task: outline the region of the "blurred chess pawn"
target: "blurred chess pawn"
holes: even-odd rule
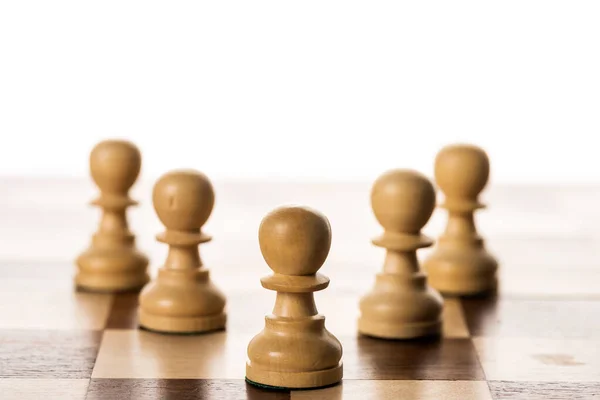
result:
[[[75,279],[75,284],[78,289],[106,292],[117,292],[133,290],[139,290],[149,279],[147,272],[148,258],[135,248],[135,237],[129,230],[126,215],[127,207],[138,204],[128,196],[128,192],[138,177],[141,166],[141,155],[137,147],[130,142],[118,140],[102,141],[94,147],[90,156],[91,176],[100,190],[100,196],[91,203],[103,209],[98,231],[93,235],[90,247],[76,259],[78,269]]]
[[[211,214],[215,199],[212,184],[204,174],[191,170],[177,170],[163,175],[156,183],[153,189],[153,202],[156,213],[167,230],[157,236],[157,240],[170,245],[167,258],[156,279],[145,286],[140,294],[140,303],[138,311],[140,326],[150,330],[168,333],[197,333],[224,329],[226,324],[226,315],[224,311],[226,300],[222,292],[211,282],[208,269],[204,267],[199,254],[198,244],[210,241],[211,237],[200,230]]]
[[[262,220],[259,229],[259,242],[263,257],[274,273],[261,279],[262,287],[277,292],[273,313],[265,317],[265,328],[250,341],[248,348],[248,360],[246,366],[246,379],[251,383],[263,386],[290,388],[313,388],[331,385],[341,381],[343,372],[342,358],[342,346],[336,337],[325,328],[325,317],[319,314],[315,304],[313,292],[325,289],[329,283],[329,279],[318,272],[328,256],[331,244],[331,230],[329,222],[325,216],[314,210],[304,207],[293,206],[275,209]]]
[[[478,235],[474,221],[474,210],[486,207],[478,201],[478,196],[487,184],[490,170],[488,155],[481,149],[471,145],[452,145],[444,148],[438,153],[435,162],[435,177],[437,184],[445,195],[445,200],[441,207],[448,210],[448,223],[445,231],[438,241],[438,245],[424,262],[424,268],[428,274],[432,286],[447,295],[474,295],[495,290],[497,285],[496,276],[498,265],[494,257],[485,250],[483,238]]]
[[[407,339],[428,336],[437,336],[441,333],[443,300],[439,293],[428,285],[426,276],[422,273],[416,254],[417,249],[432,246],[432,241],[420,232],[428,221],[435,207],[435,191],[430,181],[420,173],[410,170],[390,170],[378,178],[373,186],[371,194],[371,204],[376,218],[384,230],[383,236],[373,239],[373,244],[386,249],[386,256],[382,273],[377,275],[374,287],[360,301],[360,317],[358,323],[358,329],[361,334],[386,339]]]

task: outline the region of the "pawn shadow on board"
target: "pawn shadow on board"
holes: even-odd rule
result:
[[[497,319],[497,313],[499,305],[500,296],[499,291],[499,284],[491,292],[461,298],[461,303],[466,324],[471,336],[478,336],[481,332],[488,331],[492,327],[497,326],[499,322]]]

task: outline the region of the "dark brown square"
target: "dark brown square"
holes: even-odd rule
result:
[[[63,331],[5,330],[0,332],[0,378],[49,378],[90,379],[98,351],[101,335],[99,331]]]
[[[137,314],[139,294],[137,293],[123,293],[119,294],[115,294],[109,315],[106,327],[108,329],[136,329],[138,325]]]
[[[291,398],[289,391],[270,391],[255,387],[242,380],[206,380],[184,379],[92,379],[88,391],[87,400],[130,400],[160,399],[167,400],[196,400],[200,399],[207,400],[283,400]]]
[[[474,347],[470,339],[422,339],[401,341],[397,340],[385,340],[361,336],[343,341],[344,349],[343,361],[345,379],[403,380],[481,380],[485,378]]]

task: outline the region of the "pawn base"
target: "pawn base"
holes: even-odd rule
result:
[[[459,277],[453,276],[446,278],[432,279],[430,284],[434,287],[443,295],[447,297],[467,297],[485,295],[490,294],[495,292],[497,287],[497,279],[495,276],[483,277],[471,277],[465,276]]]
[[[442,327],[442,321],[437,321],[421,323],[393,323],[368,320],[364,318],[360,318],[358,322],[358,329],[359,333],[368,336],[384,339],[411,339],[432,336],[437,336],[441,335]]]
[[[358,321],[358,329],[359,333],[375,337],[390,339],[409,339],[437,335],[441,334],[442,320],[443,298],[437,291],[428,286],[424,275],[418,273],[408,277],[401,275],[383,273],[377,275],[373,289],[362,297],[359,304],[360,314]]]
[[[441,248],[430,255],[423,264],[423,268],[427,272],[430,285],[444,295],[449,296],[470,296],[486,294],[495,291],[497,287],[497,273],[498,265],[495,259],[483,249],[445,249]]]
[[[77,271],[74,281],[76,289],[90,292],[113,293],[138,291],[150,280],[147,270],[148,261],[147,257],[134,248],[126,246],[104,247],[97,247],[93,245],[76,259]]]
[[[149,314],[143,310],[139,310],[138,314],[139,324],[142,327],[155,332],[164,333],[176,333],[183,334],[203,333],[225,329],[227,317],[224,312],[216,315],[193,317],[172,317]]]
[[[119,273],[103,274],[99,273],[79,272],[75,278],[75,288],[80,291],[106,293],[138,292],[149,280],[149,277],[147,273],[137,274]]]
[[[305,372],[288,372],[267,370],[259,368],[248,362],[246,365],[246,380],[250,383],[259,386],[274,389],[314,389],[334,385],[342,380],[343,372],[343,367],[341,363],[337,366],[333,368],[324,370]]]

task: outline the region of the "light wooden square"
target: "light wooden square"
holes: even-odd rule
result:
[[[0,382],[0,391],[2,399],[37,400],[48,400],[52,399],[69,400],[80,400],[85,398],[88,385],[88,379],[2,379]]]
[[[104,328],[111,308],[112,296],[104,294],[80,293],[74,291],[71,285],[49,286],[46,282],[27,280],[6,280],[0,283],[0,329],[59,329],[64,330],[79,329],[100,330]]]
[[[600,341],[565,339],[508,338],[486,338],[478,337],[473,340],[486,376],[488,380],[553,382],[560,381],[582,382],[598,380],[600,367]]]
[[[358,380],[347,380],[336,386],[316,391],[294,391],[291,395],[292,400],[310,399],[315,400],[353,400],[374,399],[387,400],[408,399],[431,400],[492,400],[486,381],[432,381],[424,380],[420,381]]]
[[[244,379],[245,375],[246,349],[251,337],[224,332],[220,332],[197,335],[168,335],[139,330],[105,330],[94,369],[91,378],[134,378],[157,379]]]

